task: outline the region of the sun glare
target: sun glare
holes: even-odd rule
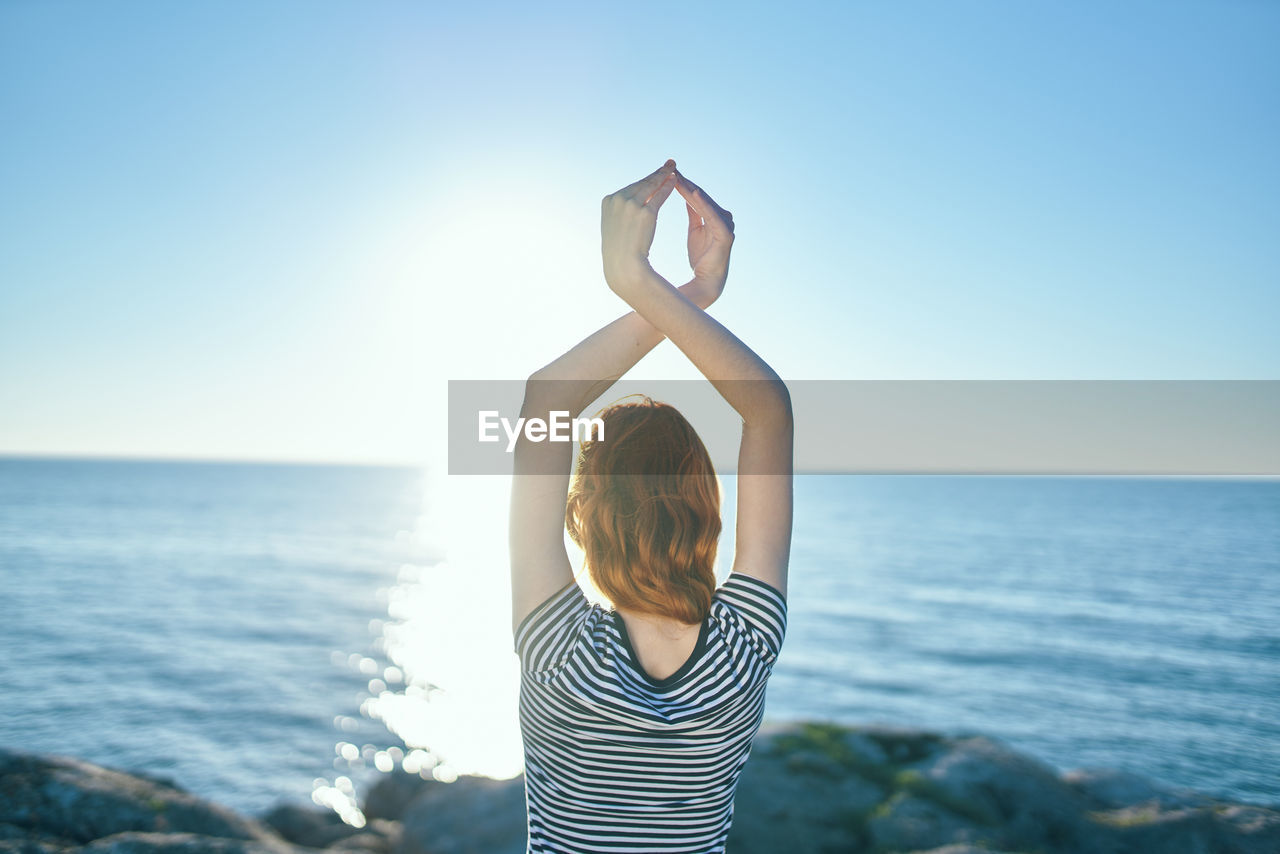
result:
[[[440,761],[440,773],[472,773],[507,778],[521,772],[522,753],[518,724],[519,665],[512,650],[506,540],[509,479],[498,477],[442,477],[428,478],[427,508],[414,535],[439,547],[441,560],[429,565],[406,564],[389,596],[389,622],[385,627],[386,653],[407,684],[401,691],[388,686],[375,694],[367,709],[412,749],[425,749]]]

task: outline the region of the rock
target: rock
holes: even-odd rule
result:
[[[0,841],[0,854],[70,854],[70,852],[80,852],[83,848],[63,843],[57,843],[31,839],[6,839]]]
[[[1221,851],[1225,854],[1274,854],[1280,850],[1280,811],[1249,805],[1219,805],[1212,808],[1215,827],[1215,838]]]
[[[901,791],[896,793],[871,816],[867,823],[871,840],[880,850],[900,850],[905,851],[933,848],[953,843],[973,843],[987,840],[986,828],[969,819],[951,812],[936,802]]]
[[[1016,854],[1016,852],[1007,852],[1003,850],[999,850],[986,847],[981,847],[965,844],[949,844],[941,847],[911,852],[909,854]]]
[[[351,852],[355,854],[362,852],[373,852],[373,854],[389,854],[400,845],[402,837],[402,826],[399,822],[376,818],[369,821],[366,827],[328,847],[328,852]]]
[[[798,737],[815,744],[841,742],[837,749],[847,752],[867,765],[883,765],[890,762],[886,749],[876,738],[883,737],[891,745],[898,736],[910,737],[917,732],[876,726],[854,727],[822,721],[768,721],[762,724],[756,736],[752,754],[762,748],[766,749],[780,741]],[[910,751],[904,743],[900,749]]]
[[[826,752],[817,742],[805,741],[802,729],[777,730],[757,739],[738,784],[735,800],[734,819],[727,842],[727,850],[747,852],[786,851],[790,854],[817,854],[828,851],[856,850],[865,843],[864,818],[885,797],[885,790],[878,784],[853,773],[842,760],[843,747]],[[864,757],[884,757],[872,741]]]
[[[428,787],[406,807],[403,816],[403,834],[395,850],[396,854],[524,854],[527,844],[527,817],[523,776],[508,781],[468,775],[459,777],[455,782]]]
[[[66,851],[78,850],[79,846],[64,839],[6,823],[0,823],[0,852],[26,852],[26,854],[59,854]]]
[[[152,772],[142,769],[131,768],[123,772],[147,780],[159,786],[165,787],[182,791],[182,788],[173,777]]]
[[[262,816],[262,821],[289,842],[308,847],[323,848],[357,833],[359,829],[342,821],[338,814],[332,810],[293,804],[278,804]]]
[[[889,762],[901,764],[922,761],[934,755],[949,742],[945,737],[935,733],[907,728],[892,727],[876,724],[857,728],[857,732],[878,745]]]
[[[222,806],[207,802],[167,782],[159,782],[69,757],[37,755],[0,748],[0,822],[80,843],[127,831],[171,833],[182,832],[233,839],[280,842],[271,830]]]
[[[1101,850],[1092,826],[1080,819],[1089,804],[1074,787],[1062,780],[1054,769],[987,736],[974,736],[957,739],[947,748],[899,775],[901,786],[977,823],[994,829],[989,836],[1009,848],[1032,847],[1072,851]]]
[[[400,771],[394,771],[381,775],[367,793],[362,810],[366,817],[396,820],[401,819],[407,806],[427,790],[448,784],[432,779],[425,779],[417,774],[411,774]]]
[[[80,846],[60,838],[28,830],[9,824],[0,824],[0,854],[66,854],[80,851]]]
[[[890,760],[887,752],[883,744],[865,732],[849,731],[843,734],[844,743],[853,755],[857,757],[861,765],[870,766],[883,766],[889,764]],[[902,750],[908,750],[904,746]]]
[[[1088,818],[1097,824],[1110,828],[1119,850],[1126,853],[1158,852],[1172,854],[1272,854],[1280,850],[1280,812],[1262,807],[1218,804],[1210,806],[1164,808],[1155,800],[1114,810],[1095,811]]]
[[[848,727],[827,722],[800,722],[772,726],[757,737],[753,745],[751,762],[759,761],[761,754],[787,756],[792,770],[804,773],[818,773],[837,778],[853,773],[883,785],[891,783],[896,770],[891,753],[907,758],[919,758],[930,755],[936,750],[938,736],[880,727],[869,727],[856,730]]]
[[[1072,769],[1063,775],[1063,779],[1085,797],[1095,808],[1112,810],[1134,805],[1154,802],[1163,808],[1175,808],[1212,805],[1215,799],[1191,790],[1166,787],[1145,776],[1122,770],[1099,768]]]
[[[271,841],[252,840],[210,836],[192,833],[167,833],[127,831],[100,838],[79,850],[85,854],[314,854],[279,840]]]
[[[1119,851],[1137,854],[1141,852],[1159,852],[1163,854],[1217,854],[1218,849],[1213,847],[1214,833],[1213,819],[1210,811],[1193,808],[1166,810],[1153,804],[1133,806],[1092,815],[1093,821],[1113,828],[1112,838]]]
[[[1280,851],[1280,810],[1225,802],[1195,792],[1168,788],[1139,775],[1104,769],[1077,769],[1064,775],[988,736],[952,736],[883,727],[848,727],[822,722],[800,722],[762,729],[739,783],[728,849],[736,854],[818,854],[835,851],[915,852],[919,854],[976,854],[982,852],[1057,854],[1275,854]],[[524,781],[465,776],[450,784],[401,773],[383,775],[365,798],[366,827],[347,827],[334,813],[305,805],[279,804],[256,821],[195,797],[167,778],[119,771],[68,758],[0,750],[0,854],[197,854],[317,854],[523,854],[526,843]]]

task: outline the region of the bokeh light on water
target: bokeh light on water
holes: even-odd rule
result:
[[[336,718],[334,776],[315,786],[312,799],[338,811],[349,824],[363,821],[357,806],[361,791],[342,782],[344,778],[371,779],[374,772],[399,771],[448,782],[465,773],[510,779],[521,772],[523,755],[518,725],[519,665],[512,651],[510,623],[510,588],[506,539],[509,481],[499,478],[439,478],[425,478],[424,510],[412,528],[397,533],[397,549],[406,559],[399,567],[393,584],[376,592],[386,608],[386,617],[371,619],[369,649],[363,653],[334,651],[333,665],[368,679],[353,714]]]

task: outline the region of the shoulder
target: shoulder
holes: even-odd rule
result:
[[[775,586],[756,577],[739,571],[733,571],[716,591],[715,597],[758,616],[763,617],[785,615],[787,604],[786,596]]]
[[[755,577],[735,570],[715,592],[711,615],[720,621],[723,628],[745,634],[762,655],[771,662],[779,652],[786,634],[787,602],[785,595],[774,586]]]
[[[543,670],[563,660],[565,653],[590,616],[597,608],[590,603],[575,579],[533,609],[516,627],[513,634],[514,650],[526,670]]]

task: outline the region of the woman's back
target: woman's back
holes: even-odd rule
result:
[[[522,665],[520,720],[524,740],[530,851],[633,851],[721,852],[732,818],[734,789],[762,718],[767,682],[785,635],[786,601],[780,592],[761,580],[736,571],[718,588],[691,655],[672,675],[654,680],[640,664],[620,613],[589,602],[575,581],[535,609],[515,631],[515,648]]]
[[[670,677],[687,664],[696,650],[703,636],[702,630],[705,623],[688,625],[675,620],[656,621],[650,617],[617,608],[616,612],[621,621],[619,627],[630,650],[643,671],[651,680],[660,681]]]
[[[547,424],[558,415],[575,418],[665,337],[685,354],[743,420],[738,459],[734,572],[717,588],[715,569],[721,522],[720,486],[710,454],[692,426],[673,406],[648,399],[609,406],[593,420],[600,429],[581,438],[576,467],[567,442],[543,442],[527,428],[515,438],[510,527],[513,633],[522,668],[520,718],[524,741],[530,851],[589,852],[722,852],[733,815],[733,793],[763,716],[765,687],[784,636],[792,509],[791,481],[794,433],[789,391],[773,369],[705,311],[724,287],[733,235],[732,215],[676,171],[671,160],[650,175],[604,198],[600,218],[605,282],[633,309],[529,376],[520,414],[527,424]],[[659,206],[674,189],[684,197],[689,215],[689,257],[694,279],[677,289],[651,269],[647,260]],[[577,586],[565,544],[565,532],[583,551],[583,564],[594,585],[620,612],[590,604]],[[691,653],[681,662],[674,659],[689,647],[656,638],[645,618],[699,627]],[[637,616],[639,656],[622,613]]]

